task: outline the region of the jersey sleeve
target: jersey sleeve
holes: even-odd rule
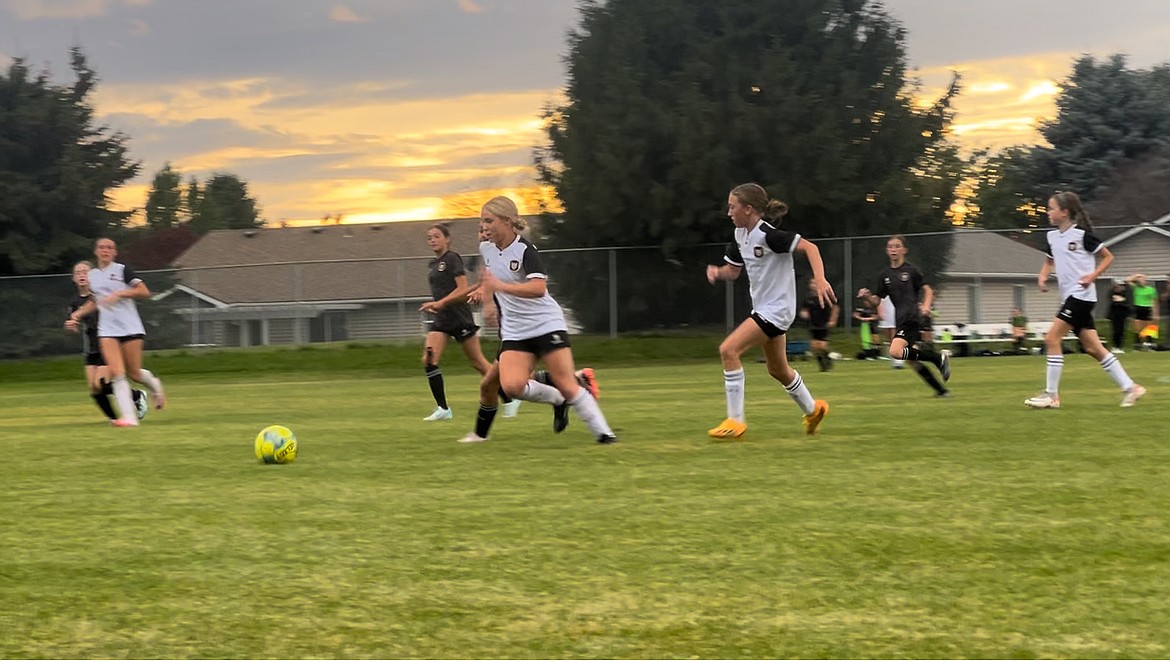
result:
[[[1052,258],[1054,254],[1053,253],[1050,241],[1050,236],[1046,233],[1042,238],[1040,248],[1045,254],[1048,258]]]
[[[925,277],[921,271],[915,266],[911,274],[911,279],[914,286],[915,292],[920,292],[923,286],[927,284]]]
[[[1083,242],[1085,250],[1091,253],[1096,253],[1103,245],[1100,239],[1088,232],[1085,232]]]
[[[775,228],[765,231],[765,240],[770,249],[777,253],[793,253],[795,250],[801,238],[799,234]]]
[[[547,280],[547,275],[544,270],[542,261],[537,250],[534,246],[530,245],[526,247],[522,260],[522,267],[527,279],[534,279],[534,278]]]
[[[738,267],[742,267],[744,263],[737,242],[733,241],[729,242],[724,252],[724,261],[728,264]]]
[[[884,299],[890,295],[889,290],[885,271],[879,273],[877,281],[877,287],[870,292],[874,295],[880,299]],[[879,302],[878,307],[880,308],[882,302]]]
[[[448,264],[447,269],[448,272],[452,278],[465,275],[467,273],[465,267],[464,262],[461,256],[454,252],[448,252],[445,257]]]
[[[132,287],[138,282],[142,282],[142,279],[138,277],[134,269],[128,265],[123,265],[123,276],[124,282],[127,287]]]

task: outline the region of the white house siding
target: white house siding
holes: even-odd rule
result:
[[[1156,280],[1163,280],[1170,271],[1170,238],[1152,231],[1144,231],[1109,248],[1114,256],[1114,261],[1105,274],[1112,278],[1124,278],[1135,273],[1143,273]]]
[[[399,303],[381,303],[371,305],[359,311],[347,311],[347,327],[350,339],[381,339],[420,338],[424,333],[423,321],[416,302],[405,302],[400,309]]]
[[[936,323],[943,324],[962,322],[972,324],[1005,322],[1009,319],[1011,310],[1015,305],[1015,286],[1022,286],[1024,302],[1023,312],[1032,321],[1050,320],[1056,313],[1060,303],[1059,293],[1053,281],[1047,293],[1039,292],[1034,279],[1015,279],[1011,280],[984,278],[978,282],[978,303],[977,317],[972,315],[970,301],[972,288],[977,282],[973,279],[951,279],[936,292]]]
[[[288,318],[278,318],[269,320],[269,336],[268,341],[269,345],[286,345],[295,344],[297,340],[296,332],[294,326],[296,320]],[[302,335],[302,339],[307,339],[307,332]]]

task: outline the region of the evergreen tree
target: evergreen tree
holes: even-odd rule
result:
[[[173,169],[168,161],[164,166],[155,176],[146,202],[145,213],[147,226],[153,229],[172,228],[176,227],[181,221],[180,216],[185,206],[181,189],[181,174]]]

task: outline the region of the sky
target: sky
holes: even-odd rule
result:
[[[577,0],[0,0],[0,67],[19,56],[60,83],[69,83],[68,49],[80,44],[101,81],[92,99],[100,123],[129,135],[130,157],[141,161],[141,175],[112,194],[121,209],[142,207],[153,175],[168,162],[185,176],[204,180],[214,172],[232,172],[246,181],[268,223],[307,224],[340,214],[346,222],[376,222],[465,216],[468,203],[502,192],[520,196],[536,186],[531,152],[543,142],[539,117],[542,109],[557,102],[565,81],[566,34],[577,24]],[[939,96],[954,70],[962,73],[964,85],[953,130],[966,149],[1037,142],[1036,123],[1054,114],[1053,98],[1077,56],[1125,53],[1135,69],[1170,61],[1170,0],[886,0],[885,7],[907,29],[907,56],[924,97]]]

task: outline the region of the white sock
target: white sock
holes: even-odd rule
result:
[[[142,367],[139,372],[139,382],[147,387],[153,395],[162,391],[162,385],[160,380],[154,376],[152,372]]]
[[[815,402],[803,380],[799,373],[794,371],[795,377],[791,384],[784,386],[790,396],[797,404],[805,414],[812,414],[815,410]]]
[[[530,379],[519,399],[533,402],[548,403],[554,405],[559,405],[564,403],[565,399],[559,390],[552,386],[543,384]]]
[[[1059,385],[1064,361],[1063,355],[1047,355],[1046,386],[1046,392],[1053,395],[1058,394]]]
[[[727,402],[727,418],[741,422],[745,422],[744,406],[745,374],[742,368],[731,371],[724,370],[726,398]]]
[[[1125,370],[1116,356],[1110,354],[1100,361],[1100,365],[1123,391],[1127,391],[1133,387],[1134,381],[1130,378]]]
[[[137,419],[136,410],[134,406],[129,383],[125,376],[115,377],[112,383],[114,393],[120,418],[125,421],[130,421],[137,425]]]
[[[602,435],[614,435],[597,403],[588,390],[581,388],[573,399],[569,400],[570,404],[595,437]]]

